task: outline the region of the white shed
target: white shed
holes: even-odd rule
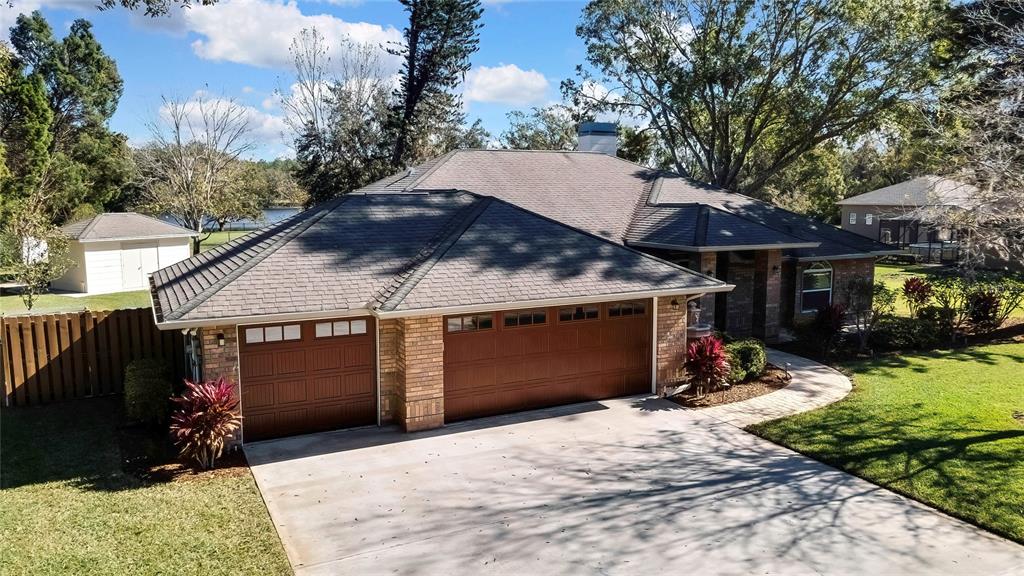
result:
[[[196,232],[145,215],[130,213],[106,213],[63,226],[63,230],[71,239],[69,252],[74,264],[65,275],[51,283],[52,288],[77,292],[102,293],[149,289],[148,275],[157,270],[191,257],[191,242]]]

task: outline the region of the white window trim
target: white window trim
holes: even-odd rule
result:
[[[857,213],[855,212],[850,212],[849,217],[849,224],[856,224],[857,222]]]
[[[805,303],[804,294],[815,293],[828,292],[829,295],[828,300],[831,305],[832,301],[832,292],[834,284],[834,270],[830,263],[826,262],[815,262],[801,273],[801,313],[806,313],[817,312],[817,309],[806,309]],[[819,274],[827,269],[829,277],[829,288],[804,289],[804,280],[809,272],[813,274]]]
[[[865,224],[869,226],[873,224],[874,215],[870,213],[867,213],[864,218]]]

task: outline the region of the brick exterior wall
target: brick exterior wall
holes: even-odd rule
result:
[[[687,345],[686,335],[687,321],[687,309],[685,296],[663,296],[658,298],[657,308],[656,377],[656,389],[659,396],[664,393],[665,386],[682,379]],[[677,309],[673,310],[671,303],[674,298],[678,303]]]
[[[829,261],[833,269],[832,302],[846,304],[845,291],[846,284],[853,278],[867,278],[873,281],[875,258],[860,259],[838,260]],[[802,312],[802,293],[803,271],[812,263],[800,262],[795,265],[793,278],[794,290],[794,319],[798,321],[813,318],[814,312]]]
[[[762,250],[755,253],[753,287],[753,322],[752,331],[753,335],[766,341],[778,340],[780,324],[781,276],[782,250]]]
[[[379,331],[380,339],[379,346],[380,378],[380,414],[382,423],[396,421],[398,412],[398,397],[397,399],[399,370],[398,353],[399,341],[402,336],[402,326],[400,321],[395,319],[379,320]]]
[[[715,309],[716,293],[710,293],[700,298],[699,303],[701,311],[700,320],[701,323],[714,324],[715,320]],[[717,253],[711,252],[699,253],[698,267],[697,271],[706,275],[714,277],[717,269]]]
[[[442,427],[444,422],[443,319],[439,316],[417,318],[405,318],[398,321],[401,325],[398,329],[396,395],[398,403],[398,419],[407,432]]]
[[[237,398],[241,398],[237,333],[237,326],[232,325],[209,327],[200,329],[199,334],[201,344],[202,366],[202,379],[209,380],[223,377],[234,385],[234,392]],[[232,448],[241,444],[242,440],[238,433],[245,431],[241,428],[225,442],[227,448]],[[219,345],[219,338],[222,333],[224,340],[224,345]],[[240,411],[245,411],[243,406]]]

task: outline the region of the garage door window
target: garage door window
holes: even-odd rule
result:
[[[301,325],[297,324],[284,325],[249,328],[245,328],[245,342],[249,344],[268,343],[275,342],[301,340]]]
[[[517,327],[542,324],[546,323],[546,310],[526,310],[528,311],[508,312],[503,313],[503,323],[505,327]]]
[[[593,320],[599,318],[599,307],[596,305],[587,305],[583,306],[567,307],[559,309],[559,321],[563,322],[585,320]]]
[[[643,302],[623,302],[623,303],[608,304],[608,313],[609,317],[615,317],[638,316],[646,314],[646,304]]]
[[[493,319],[490,313],[485,315],[473,315],[457,317],[451,317],[447,319],[447,332],[468,332],[491,329],[493,326]]]
[[[315,337],[322,338],[353,335],[366,334],[366,320],[355,320],[349,321],[341,320],[343,321],[325,322],[318,322],[315,326]]]

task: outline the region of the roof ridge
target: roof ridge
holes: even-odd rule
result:
[[[145,214],[132,211],[133,212],[124,212],[120,214],[130,214],[151,220],[159,223],[163,225],[168,226],[175,227],[193,234],[200,234],[195,231],[184,227],[180,225],[164,221],[157,218],[148,214]]]
[[[373,296],[372,300],[379,304],[374,308],[386,311],[394,310],[411,291],[488,207],[494,201],[493,197],[477,195],[462,191],[474,197],[474,201],[454,214],[430,241],[406,263],[402,272],[396,275]]]
[[[97,214],[88,219],[89,222],[82,230],[77,236],[77,239],[86,239],[88,233],[97,225],[98,221],[103,214],[104,213]]]
[[[403,193],[414,189],[426,178],[437,170],[441,166],[449,161],[460,149],[453,149],[437,158],[431,166],[421,175],[408,185],[402,188]]]
[[[628,245],[623,242],[621,243],[544,215],[507,201],[496,197],[492,197],[495,201],[509,206],[517,210],[527,213],[536,217],[553,223],[559,226],[598,240],[601,242],[630,252],[639,255],[644,258],[667,265],[685,272],[695,274],[701,277],[718,283],[725,284],[725,282],[702,273],[636,249]]]
[[[250,270],[300,234],[307,230],[313,225],[348,199],[346,194],[321,206],[318,214],[314,214],[301,221],[291,223],[289,222],[305,212],[300,213],[281,221],[274,228],[268,228],[266,233],[283,224],[289,223],[295,225],[279,236],[267,247],[199,292],[193,297],[170,313],[164,320],[174,320],[179,319],[205,302],[228,284]],[[231,248],[244,244],[245,236],[214,249],[219,251],[218,255],[222,254]]]
[[[698,208],[696,223],[694,229],[694,246],[707,246],[707,238],[710,216],[710,206],[702,204]]]

